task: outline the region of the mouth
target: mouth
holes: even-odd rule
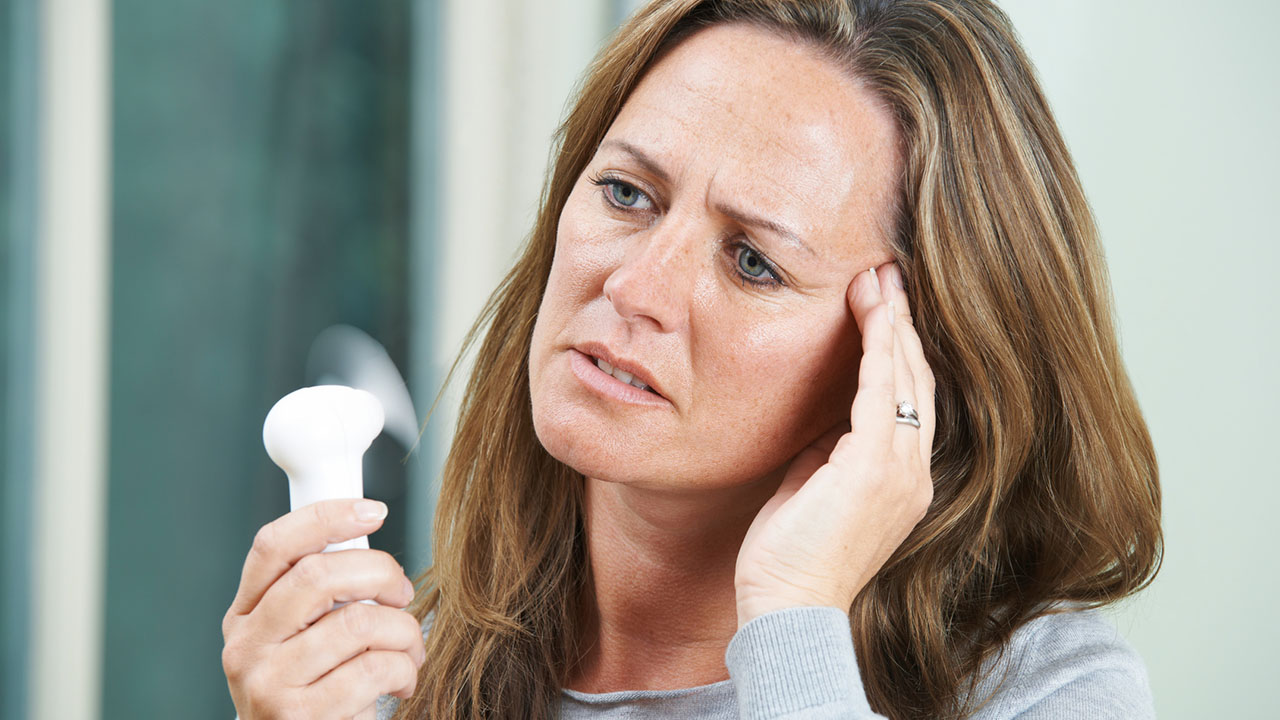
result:
[[[648,371],[637,363],[616,356],[602,345],[592,344],[571,348],[575,370],[581,380],[605,395],[624,402],[645,405],[667,405],[668,401],[659,388],[655,388],[652,376]]]
[[[642,381],[635,377],[635,375],[612,365],[598,357],[587,355],[601,371],[612,376],[616,379],[639,389],[653,394],[658,395],[655,391]]]

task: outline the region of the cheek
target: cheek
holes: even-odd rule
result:
[[[595,188],[579,183],[570,196],[561,214],[557,227],[556,253],[550,280],[555,283],[555,289],[565,297],[589,299],[598,295],[608,274],[621,258],[622,243],[618,242],[620,234],[617,224],[609,221],[594,205],[599,201],[594,192]]]
[[[578,444],[573,433],[584,424],[576,393],[576,381],[571,376],[564,350],[602,308],[592,306],[603,301],[603,285],[616,260],[609,255],[618,244],[611,241],[610,228],[599,222],[598,213],[591,212],[589,195],[580,186],[573,191],[561,214],[557,229],[556,248],[546,287],[535,322],[529,356],[530,395],[535,431],[543,445],[554,457],[573,465],[570,449]]]
[[[736,342],[707,343],[707,355],[699,366],[708,368],[707,377],[716,379],[708,391],[716,397],[721,426],[732,425],[735,432],[749,434],[778,454],[790,456],[847,417],[857,381],[857,364],[860,357],[860,340],[854,320],[846,313],[775,321],[721,330],[723,337],[736,337]]]
[[[531,374],[536,382],[547,353],[552,351],[556,339],[570,326],[574,316],[590,303],[601,297],[603,285],[613,261],[608,255],[610,244],[604,241],[602,228],[591,224],[592,215],[583,204],[590,199],[583,196],[580,186],[574,190],[562,211],[558,226],[555,252],[546,287],[535,323],[530,361]]]

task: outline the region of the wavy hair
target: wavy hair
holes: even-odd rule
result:
[[[435,564],[423,576],[415,614],[431,624],[417,690],[399,709],[396,718],[555,717],[561,688],[581,649],[576,646],[590,575],[583,526],[583,478],[545,452],[534,434],[527,361],[533,327],[553,259],[558,219],[574,184],[645,70],[682,39],[714,23],[747,23],[811,46],[862,82],[893,111],[906,161],[892,251],[902,269],[925,355],[936,377],[937,426],[932,459],[934,501],[925,517],[849,608],[862,679],[872,708],[894,719],[963,717],[982,702],[972,691],[1018,627],[1062,603],[1091,607],[1113,602],[1148,585],[1161,563],[1160,494],[1154,449],[1118,352],[1107,271],[1086,197],[1033,70],[1004,14],[988,0],[658,0],[641,9],[618,31],[592,64],[559,131],[539,214],[520,258],[492,296],[467,341],[482,339],[444,472],[435,533]]]

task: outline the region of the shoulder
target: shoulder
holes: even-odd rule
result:
[[[1135,719],[1154,718],[1154,710],[1145,666],[1137,653],[1102,612],[1097,610],[1066,610],[1039,617],[1016,631],[1001,655],[988,664],[988,670],[978,687],[975,697],[979,703],[990,694],[990,698],[972,717],[976,720],[1016,717],[1028,719],[1113,718]]]

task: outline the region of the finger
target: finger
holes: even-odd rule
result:
[[[895,417],[894,448],[903,457],[911,457],[919,454],[919,429],[912,425],[898,422],[896,418],[898,406],[903,402],[910,403],[913,409],[916,405],[915,381],[907,359],[907,352],[901,337],[905,322],[900,320],[896,300],[891,299],[888,303],[889,315],[894,321],[894,335]]]
[[[882,293],[876,267],[868,270],[857,273],[851,282],[847,291],[847,301],[860,332],[865,336],[866,330],[866,320],[876,308],[885,302],[885,298]]]
[[[407,653],[393,651],[368,651],[348,660],[311,685],[309,696],[315,706],[307,708],[309,717],[353,717],[374,703],[380,695],[391,694],[404,699],[410,697],[417,682],[417,664]]]
[[[306,630],[284,642],[279,649],[280,665],[284,670],[284,680],[288,685],[297,687],[309,685],[351,658],[370,650],[397,651],[407,653],[419,666],[425,659],[425,650],[420,626],[416,618],[404,611],[389,607],[359,603],[352,603],[326,615]]]
[[[342,499],[317,502],[289,513],[262,527],[256,535],[243,568],[240,585],[229,612],[242,615],[249,613],[261,599],[264,593],[302,557],[323,551],[326,545],[367,535],[379,527],[387,513],[387,506],[379,501]]]
[[[916,401],[915,405],[921,422],[920,435],[921,457],[926,461],[931,460],[933,438],[936,425],[935,386],[934,375],[925,357],[921,340],[911,317],[910,303],[905,291],[900,268],[895,265],[880,274],[887,279],[886,288],[898,311],[897,317],[907,321],[895,323],[895,330],[913,376]]]
[[[874,270],[859,274],[850,286],[849,301],[856,318],[861,314],[859,325],[862,335],[862,357],[859,365],[858,386],[851,409],[850,422],[854,436],[885,447],[890,444],[894,429],[895,383],[893,352],[894,334]]]
[[[413,593],[412,585],[397,562],[385,552],[361,549],[306,555],[269,588],[247,619],[249,633],[265,642],[282,642],[306,629],[339,603],[371,600],[389,607],[405,607],[412,601]]]

